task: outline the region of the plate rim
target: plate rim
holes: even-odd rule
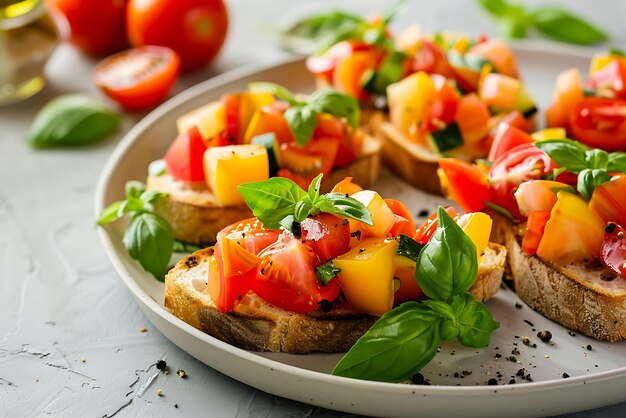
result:
[[[143,304],[143,308],[148,309],[165,321],[196,338],[221,350],[258,364],[292,376],[315,380],[317,383],[340,385],[354,390],[375,388],[383,392],[434,395],[459,396],[509,393],[515,392],[521,395],[557,386],[564,389],[580,386],[589,383],[626,378],[626,366],[605,371],[569,378],[525,383],[521,385],[499,385],[496,393],[493,386],[438,386],[409,385],[352,379],[301,368],[263,357],[221,341],[195,328],[176,317],[144,291],[126,268],[117,254],[113,240],[109,232],[109,226],[97,227],[97,232],[107,255],[121,279],[134,297]],[[150,112],[131,128],[124,136],[107,160],[98,179],[94,202],[94,209],[96,218],[105,206],[105,197],[107,185],[120,158],[140,139],[141,135],[152,123],[173,111],[180,105],[226,83],[233,82],[241,78],[253,76],[257,73],[291,65],[304,60],[304,57],[296,56],[270,63],[253,64],[237,68],[214,77],[192,86],[173,97]],[[521,42],[512,45],[514,50],[530,53],[535,52],[555,54],[567,57],[588,58],[593,51],[570,48],[556,50],[549,44]],[[242,382],[239,376],[234,378]]]

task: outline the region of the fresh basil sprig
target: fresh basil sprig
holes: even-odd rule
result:
[[[560,168],[578,175],[577,188],[582,197],[589,201],[595,187],[610,180],[609,173],[619,172],[626,173],[626,153],[620,152],[615,152],[609,153],[603,150],[597,149],[589,149],[578,142],[567,139],[556,139],[535,142],[535,145],[549,156]]]
[[[477,0],[484,9],[498,20],[504,35],[513,38],[525,38],[528,29],[533,28],[545,35],[559,41],[575,44],[584,45],[594,44],[608,39],[607,34],[591,23],[561,7],[551,6],[539,6],[529,11],[519,2],[509,2],[505,0]]]
[[[159,280],[163,281],[174,248],[175,242],[172,228],[165,219],[153,212],[155,203],[167,197],[167,194],[154,191],[148,191],[143,183],[136,181],[128,181],[125,187],[126,199],[113,203],[104,209],[97,221],[99,225],[110,223],[126,215],[130,216],[131,220],[125,232],[123,242],[131,257],[139,261],[143,268]]]
[[[341,41],[351,39],[377,45],[387,45],[391,42],[385,35],[387,25],[391,23],[394,18],[407,10],[413,0],[399,0],[381,13],[381,23],[373,23],[357,15],[342,11],[332,11],[327,13],[310,16],[296,22],[288,28],[278,32],[279,39],[282,47],[290,51],[308,55],[315,53],[321,54],[333,45]]]
[[[319,283],[323,286],[327,285],[330,280],[337,276],[337,274],[341,272],[341,270],[333,264],[331,260],[315,268],[316,273]]]
[[[27,139],[33,147],[77,146],[95,142],[108,136],[116,131],[121,121],[121,117],[111,109],[95,99],[80,95],[66,95],[57,97],[45,105],[35,117],[33,124],[27,134]]]
[[[297,144],[301,147],[305,146],[311,138],[314,131],[318,124],[318,114],[329,114],[338,118],[345,118],[353,129],[357,129],[360,121],[360,107],[358,101],[353,97],[331,88],[326,88],[315,91],[307,100],[298,100],[293,93],[284,87],[274,83],[262,82],[249,84],[249,90],[259,92],[268,92],[290,104],[289,108],[285,111],[284,116]]]
[[[294,223],[298,224],[311,215],[316,215],[322,212],[330,213],[344,218],[357,220],[372,226],[373,222],[369,211],[361,202],[344,194],[330,193],[323,195],[319,193],[321,181],[323,174],[319,174],[311,183],[307,192],[300,188],[296,183],[289,179],[277,177],[258,182],[245,183],[238,186],[239,191],[247,204],[266,229],[285,229],[292,232]]]
[[[475,246],[441,206],[438,210],[438,227],[433,237],[422,250],[417,260],[416,277],[420,286],[431,299],[423,302],[407,302],[383,315],[356,343],[334,368],[333,374],[353,378],[391,382],[403,381],[417,373],[435,356],[441,341],[457,338],[464,345],[477,348],[489,345],[491,333],[499,327],[486,306],[476,301],[467,291],[476,278],[477,262]]]

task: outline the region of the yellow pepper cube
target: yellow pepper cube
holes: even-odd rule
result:
[[[388,102],[389,104],[390,120],[393,126],[404,134],[408,135],[412,125],[417,124],[424,121],[428,109],[436,93],[434,83],[428,74],[423,72],[419,72],[409,76],[398,82],[392,84],[387,87]]]
[[[490,216],[481,212],[471,213],[463,215],[458,219],[457,223],[471,240],[476,247],[478,266],[480,264],[483,254],[489,242],[489,239],[492,227],[492,220]]]
[[[208,148],[204,155],[204,169],[207,186],[215,195],[222,206],[231,206],[245,204],[244,200],[237,188],[240,184],[249,182],[262,181],[269,178],[269,164],[267,150],[263,145],[250,144]]]
[[[346,253],[333,260],[333,264],[341,270],[338,277],[342,290],[351,306],[362,312],[374,315],[382,315],[393,308],[394,294],[393,277],[396,269],[395,256],[398,246],[398,241],[379,238],[368,238]]]
[[[555,139],[560,139],[567,138],[567,134],[565,129],[561,127],[556,127],[552,128],[548,128],[532,133],[531,136],[535,141],[539,141]]]
[[[225,109],[222,103],[218,102],[212,102],[182,116],[177,119],[177,126],[179,133],[183,133],[193,126],[196,126],[201,136],[204,140],[208,140],[223,131],[226,126],[225,113]]]
[[[395,224],[395,215],[377,192],[369,190],[363,190],[353,194],[351,197],[362,203],[369,211],[373,222],[372,227],[356,220],[358,224],[358,229],[363,229],[369,231],[373,236],[382,238],[386,237],[389,232]]]

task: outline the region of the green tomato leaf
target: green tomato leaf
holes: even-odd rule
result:
[[[119,210],[121,206],[124,201],[118,201],[113,203],[104,209],[97,220],[97,224],[101,225],[109,223],[119,218]]]
[[[435,356],[440,342],[439,329],[440,316],[424,305],[416,302],[407,302],[386,313],[364,334],[340,361],[333,371],[334,375],[363,379],[390,382],[399,382],[409,378],[421,370]]]
[[[308,105],[302,105],[292,106],[285,111],[284,116],[288,124],[298,146],[303,147],[306,145],[311,138],[314,131],[318,123],[317,118],[318,113],[314,108],[307,104]]]
[[[314,109],[317,113],[326,113],[339,118],[345,118],[354,129],[358,128],[360,121],[360,107],[357,99],[349,95],[340,92],[331,88],[326,88],[318,90],[312,94],[309,100],[309,106]]]
[[[31,145],[35,147],[72,146],[83,145],[103,139],[116,131],[121,121],[121,117],[108,107],[96,100],[89,97],[78,95],[68,95],[57,97],[44,106],[36,116],[27,136]]]
[[[535,28],[544,34],[557,40],[580,45],[588,45],[597,43],[608,39],[607,34],[597,27],[583,19],[561,8],[553,6],[539,6],[534,11],[532,15]]]
[[[316,267],[316,275],[320,284],[325,287],[331,279],[332,280],[342,270],[333,265],[332,260]]]
[[[607,170],[612,173],[626,173],[626,153],[622,152],[613,152],[608,155],[608,163]]]
[[[245,183],[238,186],[239,191],[243,197],[246,203],[252,210],[254,215],[262,222],[264,227],[268,229],[280,229],[282,220],[289,215],[293,216],[296,203],[305,197],[307,193],[294,182],[285,178],[275,177],[264,181],[258,182]]]
[[[462,328],[458,338],[459,342],[466,346],[477,348],[485,347],[489,345],[491,333],[500,327],[500,323],[494,320],[488,308],[483,303],[477,302],[476,303],[473,315],[474,319],[473,324],[465,330]]]
[[[424,246],[424,245],[419,243],[415,240],[405,235],[399,235],[397,239],[398,243],[397,255],[403,256],[417,262],[420,253]]]
[[[256,92],[261,93],[263,92],[272,94],[282,100],[293,106],[294,105],[300,105],[303,103],[296,99],[292,92],[286,88],[282,86],[275,83],[267,82],[253,82],[248,85],[248,89],[252,92]]]
[[[596,187],[610,180],[608,173],[606,169],[584,169],[578,174],[577,189],[580,194],[586,201],[590,201],[592,195],[595,188]]]
[[[373,225],[373,221],[370,212],[362,203],[355,199],[344,194],[336,193],[329,193],[318,198],[314,206],[320,209],[320,211],[333,214],[344,218],[357,220],[371,226]]]
[[[445,302],[451,301],[453,296],[465,294],[474,283],[478,270],[475,245],[443,208],[438,207],[438,226],[430,240],[422,250],[418,258],[416,268],[416,278],[425,295],[432,299]]]
[[[578,142],[567,139],[554,139],[535,142],[535,146],[544,152],[561,167],[566,169],[566,170],[576,174],[589,167],[587,165],[586,154],[587,148]]]
[[[606,151],[599,149],[592,149],[585,152],[585,160],[588,168],[593,169],[608,169],[608,159],[609,155]]]
[[[173,252],[174,240],[173,232],[171,226],[163,218],[153,213],[145,212],[137,215],[132,219],[125,233],[123,241],[132,258],[137,259],[144,269],[152,274],[158,280],[163,281]]]

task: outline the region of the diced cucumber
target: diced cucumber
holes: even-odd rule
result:
[[[523,113],[525,117],[533,116],[532,115],[537,112],[537,108],[534,101],[528,92],[526,88],[522,85],[518,93],[517,97],[515,101],[515,109]],[[529,116],[526,116],[528,112]]]
[[[463,139],[461,131],[456,123],[452,123],[441,130],[430,133],[429,139],[435,151],[441,154],[449,150],[457,147],[463,145]]]
[[[271,132],[264,134],[255,136],[251,140],[251,144],[256,144],[263,145],[267,149],[269,164],[270,177],[274,177],[276,174],[279,168],[278,150],[279,148],[276,136],[273,132]]]

